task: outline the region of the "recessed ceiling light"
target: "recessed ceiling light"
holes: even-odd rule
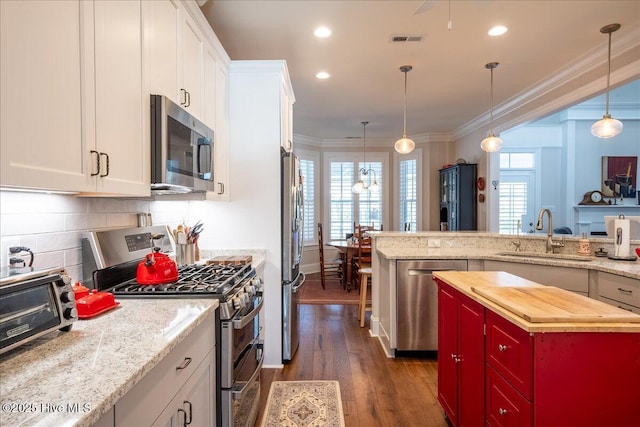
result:
[[[324,26],[320,26],[322,27],[319,27],[314,30],[314,34],[316,37],[323,38],[329,37],[331,34],[331,30],[328,28]]]
[[[330,74],[324,71],[320,71],[322,72],[318,72],[315,76],[319,79],[328,79],[330,76]]]
[[[497,25],[493,27],[488,31],[488,35],[493,36],[498,36],[503,34],[507,32],[508,31],[507,27],[501,25]]]

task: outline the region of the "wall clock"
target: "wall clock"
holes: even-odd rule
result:
[[[578,205],[608,205],[609,203],[605,201],[601,192],[597,190],[593,190],[595,191],[590,191],[585,193],[582,201]]]

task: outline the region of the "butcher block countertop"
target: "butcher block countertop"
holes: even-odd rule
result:
[[[542,285],[505,272],[497,271],[440,271],[432,273],[434,276],[476,301],[525,330],[532,333],[539,332],[631,332],[640,333],[640,316],[599,301],[558,288]]]

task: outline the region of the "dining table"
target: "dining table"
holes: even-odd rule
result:
[[[352,280],[351,282],[352,274],[352,265],[353,257],[357,255],[360,248],[360,244],[357,240],[349,239],[340,239],[338,240],[332,240],[326,243],[328,245],[337,248],[340,252],[344,253],[342,271],[343,271],[342,280],[343,288],[349,291],[351,290]],[[370,248],[372,245],[366,245],[362,248]]]

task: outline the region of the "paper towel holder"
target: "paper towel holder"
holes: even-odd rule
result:
[[[608,258],[613,260],[634,261],[638,258],[634,254],[630,253],[629,235],[630,233],[630,221],[626,219],[624,214],[618,214],[618,219],[614,223],[614,232],[612,237],[614,238],[614,254],[609,254]],[[626,230],[627,237],[622,236],[625,228]],[[619,249],[626,247],[626,250],[621,250]],[[623,224],[622,221],[626,221],[626,224]]]

